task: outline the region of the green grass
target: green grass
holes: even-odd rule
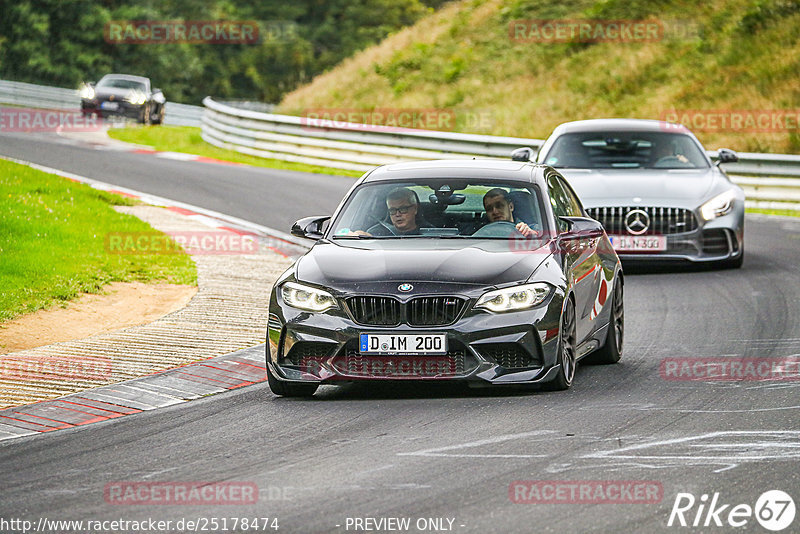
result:
[[[757,213],[771,215],[787,216],[796,217],[800,217],[800,211],[796,210],[782,209],[776,209],[754,208],[746,208],[746,213]]]
[[[254,166],[297,171],[357,177],[361,177],[363,172],[331,168],[257,157],[239,153],[235,151],[216,147],[205,142],[201,137],[201,129],[197,127],[167,126],[149,126],[147,127],[133,127],[114,129],[109,130],[109,136],[120,141],[149,146],[159,151],[168,151],[193,154],[226,161],[241,163]]]
[[[118,281],[163,281],[180,284],[196,285],[196,267],[187,254],[151,254],[136,255],[108,253],[104,240],[110,232],[155,232],[150,225],[133,216],[116,212],[112,206],[134,204],[131,200],[9,161],[0,160],[0,322],[72,299],[84,292],[99,293],[107,283]]]

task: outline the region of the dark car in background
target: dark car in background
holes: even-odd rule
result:
[[[149,79],[145,77],[119,74],[108,74],[95,83],[87,83],[80,89],[81,103],[81,110],[84,115],[97,115],[101,117],[118,116],[130,118],[144,124],[162,124],[164,117],[166,100],[160,89],[152,87]]]
[[[710,262],[722,267],[741,267],[744,256],[744,191],[730,180],[718,164],[738,161],[737,155],[732,150],[720,149],[717,164],[712,163],[698,139],[683,125],[651,120],[625,119],[599,119],[570,122],[558,126],[540,149],[537,161],[552,166],[565,176],[578,194],[590,216],[602,223],[620,257],[629,260],[688,260],[694,262]]]
[[[587,356],[602,364],[619,361],[623,339],[623,278],[620,263],[600,223],[587,217],[575,193],[557,171],[548,166],[506,161],[451,160],[392,164],[370,171],[358,180],[331,217],[309,217],[296,222],[292,234],[316,240],[316,244],[278,279],[270,297],[266,365],[269,386],[276,395],[312,396],[320,385],[366,380],[463,381],[470,385],[540,385],[559,390],[571,387],[577,362]],[[483,198],[504,204],[511,220],[487,217]],[[411,231],[399,231],[401,218],[417,220]],[[531,232],[523,236],[520,222]]]

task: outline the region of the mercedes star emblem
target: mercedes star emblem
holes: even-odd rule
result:
[[[650,225],[650,217],[646,212],[640,209],[628,211],[625,217],[625,227],[631,235],[640,235],[645,233],[648,229]]]

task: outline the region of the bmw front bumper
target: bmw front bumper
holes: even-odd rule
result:
[[[456,321],[448,326],[413,327],[407,324],[390,327],[381,327],[358,324],[343,307],[323,313],[313,313],[292,308],[278,299],[276,290],[272,294],[268,324],[267,363],[273,376],[282,381],[326,384],[365,380],[394,381],[423,380],[465,381],[474,385],[509,384],[527,384],[548,381],[558,369],[556,365],[560,315],[564,296],[559,290],[554,290],[542,304],[528,310],[500,313],[471,309],[475,299],[470,300]],[[374,356],[362,354],[359,350],[359,336],[364,333],[381,334],[446,334],[447,355],[413,355],[393,354]]]

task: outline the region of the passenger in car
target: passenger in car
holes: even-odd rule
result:
[[[490,223],[505,221],[515,224],[516,229],[525,237],[534,237],[539,234],[526,223],[515,218],[513,214],[514,208],[514,204],[507,191],[501,188],[495,188],[488,191],[483,198],[483,203],[487,218]]]

